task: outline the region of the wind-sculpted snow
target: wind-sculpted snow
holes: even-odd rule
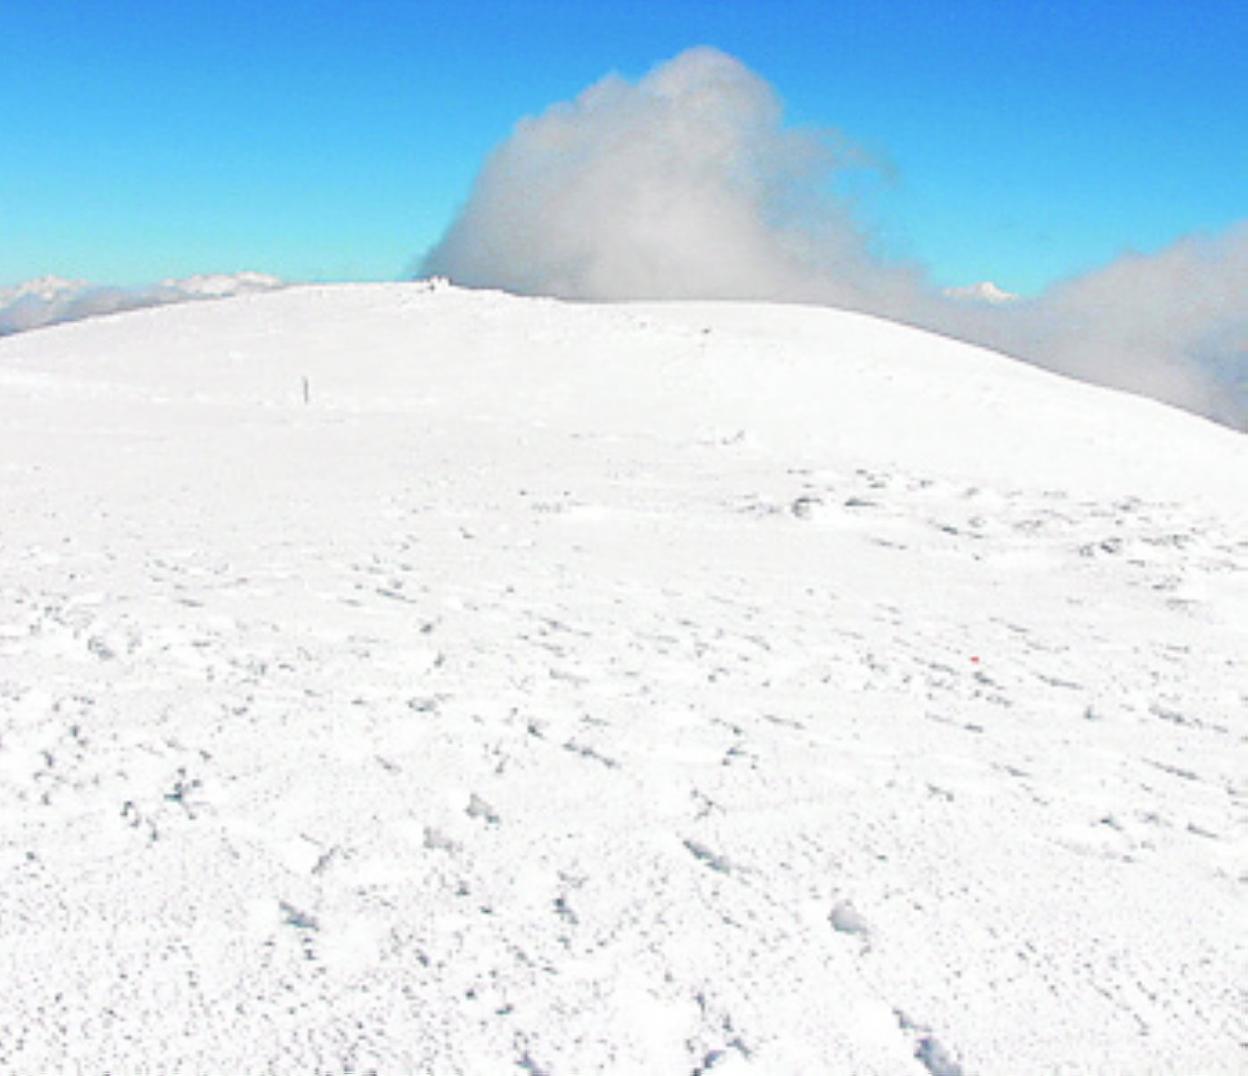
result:
[[[746,1073],[1241,1072],[1246,1059],[1244,805],[1248,560],[1242,437],[1159,406],[1089,388],[909,330],[829,311],[704,305],[581,307],[415,286],[308,289],[153,311],[12,339],[0,344],[0,945],[0,1069],[13,1072]]]

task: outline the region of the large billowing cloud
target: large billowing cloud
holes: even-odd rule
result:
[[[697,47],[658,67],[634,84],[613,75],[535,118],[526,119],[485,164],[466,206],[420,269],[464,284],[579,299],[736,298],[825,303],[891,317],[993,346],[1063,373],[1142,393],[1240,425],[1248,415],[1248,224],[1217,238],[1185,241],[1157,255],[1126,257],[1104,269],[1063,283],[1035,299],[993,304],[945,295],[931,286],[920,268],[881,259],[832,184],[840,171],[858,164],[852,149],[831,133],[785,128],[779,99],[769,85],[739,62],[715,49]]]
[[[699,47],[658,68],[635,85],[610,75],[570,103],[556,105],[538,118],[525,120],[485,165],[466,208],[423,266],[468,285],[499,286],[519,292],[589,299],[713,297],[720,298],[808,299],[855,305],[895,288],[913,289],[919,280],[903,268],[887,268],[874,258],[843,206],[825,192],[826,179],[853,155],[828,134],[784,129],[779,101],[770,87],[736,60],[713,49]]]

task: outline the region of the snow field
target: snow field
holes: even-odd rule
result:
[[[971,349],[875,321],[795,308],[565,305],[413,286],[310,289],[134,314],[25,335],[0,345],[0,872],[0,1068],[15,1072],[798,1073],[1240,1072],[1245,1061],[1245,729],[1248,581],[1243,438],[1155,405],[1065,382]]]

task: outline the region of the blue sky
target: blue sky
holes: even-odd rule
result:
[[[737,57],[778,89],[792,123],[836,127],[884,165],[856,188],[859,212],[889,253],[922,261],[941,285],[990,278],[1025,293],[1131,250],[1153,251],[1191,231],[1213,232],[1248,217],[1248,4],[1218,0],[980,3],[665,2],[321,2],[6,0],[0,4],[0,93],[5,117],[0,145],[0,285],[47,273],[126,285],[201,271],[264,270],[292,279],[390,279],[403,275],[450,223],[484,157],[522,117],[569,98],[611,70],[634,78],[693,44],[711,44]]]

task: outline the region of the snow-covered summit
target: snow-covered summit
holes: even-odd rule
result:
[[[991,281],[984,281],[965,286],[945,288],[943,292],[948,297],[957,299],[982,302],[995,305],[1012,302],[1020,298],[1017,294],[1004,290]]]
[[[1161,405],[1059,378],[992,353],[872,318],[825,309],[728,303],[567,304],[422,284],[301,288],[81,322],[0,340],[0,945],[3,1072],[754,1073],[962,1074],[1242,1072],[1245,1055],[1244,794],[1248,633],[1248,438]]]

